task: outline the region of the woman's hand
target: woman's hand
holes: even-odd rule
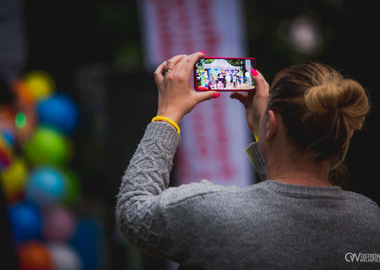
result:
[[[190,112],[198,103],[220,95],[216,91],[210,91],[198,92],[193,89],[190,84],[190,75],[197,60],[205,55],[202,51],[188,56],[178,55],[163,63],[157,68],[154,74],[156,83],[158,90],[158,109],[157,116],[163,116],[168,118],[177,123],[179,123],[183,116]]]
[[[268,96],[269,96],[269,85],[264,78],[261,73],[254,69],[251,69],[252,78],[255,83],[255,87],[256,87],[255,91],[252,91],[247,94],[243,92],[235,92],[230,95],[231,98],[239,100],[244,106],[246,110],[246,118],[248,127],[254,132],[252,133],[258,134],[259,127],[261,115],[263,114],[266,108]]]

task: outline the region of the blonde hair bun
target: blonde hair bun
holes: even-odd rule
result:
[[[357,130],[361,129],[366,115],[369,109],[368,99],[364,89],[356,80],[340,78],[332,78],[308,89],[305,93],[305,104],[310,111],[322,114],[329,113],[339,113],[343,118],[347,128]]]

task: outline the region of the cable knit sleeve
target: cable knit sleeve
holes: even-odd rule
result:
[[[118,224],[122,232],[130,242],[151,254],[168,257],[168,251],[170,248],[170,234],[165,223],[164,215],[161,212],[161,193],[168,188],[170,172],[173,164],[173,158],[176,150],[180,142],[180,137],[176,131],[168,124],[164,122],[152,122],[148,126],[142,139],[122,179],[122,183],[117,197],[116,216]]]

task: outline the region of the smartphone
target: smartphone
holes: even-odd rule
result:
[[[256,62],[254,58],[233,58],[211,57],[204,57],[197,61],[194,67],[194,84],[195,90],[200,91],[253,91],[255,87],[251,74],[251,68],[256,69]]]

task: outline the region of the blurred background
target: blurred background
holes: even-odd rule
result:
[[[202,1],[167,0],[143,0],[139,1],[111,0],[76,1],[70,0],[38,1],[0,0],[0,174],[1,178],[0,255],[1,261],[18,269],[167,269],[174,267],[166,261],[154,258],[140,252],[124,240],[116,226],[114,213],[117,193],[122,176],[147,124],[155,114],[157,96],[152,72],[160,57],[153,55],[152,42],[146,35],[157,35],[146,16],[155,4],[160,6],[158,19],[174,16],[183,21],[182,12],[173,13],[173,6],[193,5]],[[202,4],[208,2],[212,5],[226,5],[227,12],[235,4],[239,9],[235,15],[241,34],[238,38],[245,55],[230,55],[256,58],[258,69],[270,83],[277,71],[292,64],[308,61],[318,61],[332,65],[344,74],[361,82],[371,96],[372,108],[363,131],[354,135],[346,162],[348,170],[343,188],[363,194],[380,204],[377,166],[379,153],[378,130],[378,64],[379,59],[375,1],[327,0],[308,0],[228,1],[208,0],[197,6],[199,13],[192,11],[185,21],[189,28],[208,14],[200,10],[208,8]],[[204,47],[178,45],[180,41],[166,42],[162,57],[172,57],[171,46],[186,53],[203,50],[210,56],[231,56],[214,54],[221,38],[211,36]],[[228,37],[233,34],[226,30],[218,34]]]

